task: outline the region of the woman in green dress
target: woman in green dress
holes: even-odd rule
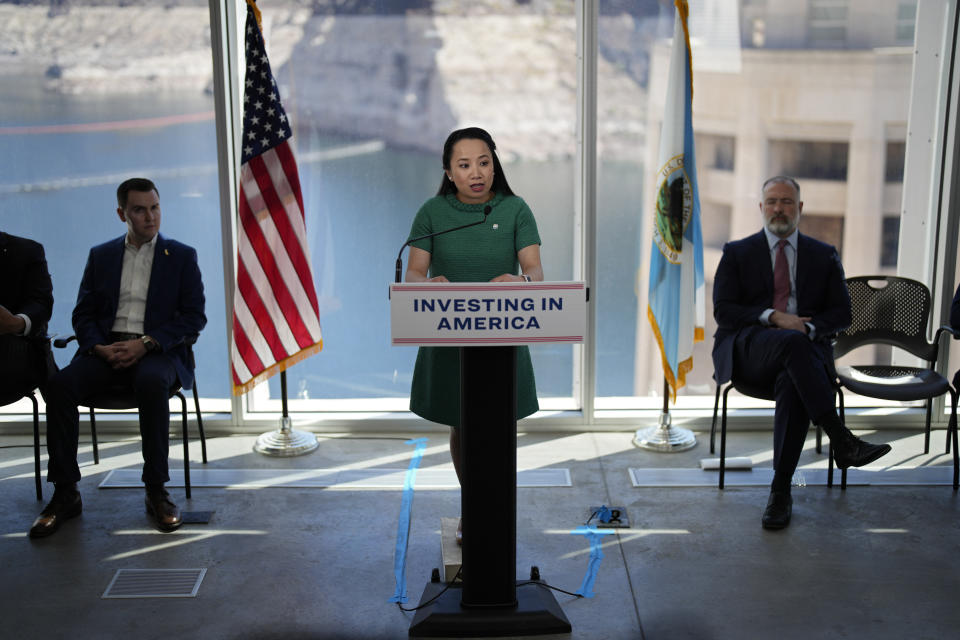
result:
[[[540,240],[535,220],[528,205],[510,189],[490,135],[483,129],[472,127],[451,132],[445,143],[442,157],[444,173],[437,195],[425,202],[416,215],[409,235],[410,239],[476,221],[489,206],[490,212],[482,224],[412,243],[405,278],[406,282],[518,282],[543,281],[543,273],[540,256]],[[420,417],[451,426],[450,447],[454,467],[461,484],[459,350],[455,347],[421,347],[418,352],[412,383],[410,409]],[[538,410],[534,375],[528,348],[523,346],[517,352],[517,419],[523,418]],[[457,541],[462,540],[462,530],[458,526]]]

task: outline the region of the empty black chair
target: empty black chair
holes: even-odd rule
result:
[[[839,358],[860,347],[871,345],[887,345],[901,349],[927,362],[927,368],[895,365],[836,366],[840,419],[845,422],[843,387],[863,396],[900,402],[926,400],[926,415],[924,453],[929,452],[932,399],[949,392],[951,396],[951,411],[947,435],[947,451],[949,451],[951,434],[956,438],[956,419],[957,391],[935,368],[941,337],[945,334],[958,335],[954,330],[946,326],[937,329],[933,342],[927,340],[931,295],[926,285],[915,280],[894,276],[878,275],[848,278],[846,282],[852,305],[851,327],[837,335],[834,345],[834,358]],[[954,445],[954,490],[958,489],[958,473],[960,462]],[[846,470],[842,474],[841,487],[846,487]]]
[[[130,388],[125,385],[106,389],[88,398],[81,404],[89,409],[94,460],[94,464],[99,464],[99,456],[97,439],[95,410],[125,410],[137,408],[136,397]],[[181,404],[182,437],[183,445],[185,494],[187,499],[191,499],[191,489],[189,463],[188,420],[187,401],[178,385],[169,390],[169,398],[178,397]],[[207,464],[207,454],[201,413],[199,403],[196,376],[195,376],[192,390],[201,444],[203,464]],[[65,347],[75,336],[54,340],[54,345],[59,348]],[[195,367],[195,363],[191,341],[188,346],[191,365]],[[38,448],[37,440],[34,445]]]

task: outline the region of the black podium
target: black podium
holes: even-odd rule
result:
[[[533,581],[525,580],[519,589],[516,577],[516,409],[517,403],[516,346],[461,347],[461,425],[463,486],[461,490],[461,510],[463,521],[462,584],[451,586],[432,603],[418,610],[408,634],[414,637],[454,637],[511,636],[570,633],[571,626],[551,591]],[[420,603],[429,601],[449,585],[431,581],[424,590]]]
[[[408,635],[415,637],[453,637],[516,636],[569,633],[571,626],[553,595],[532,568],[530,580],[517,581],[516,553],[517,345],[540,343],[583,343],[588,292],[584,282],[541,282],[533,283],[398,283],[390,286],[392,345],[460,347],[462,472],[461,511],[463,520],[462,583],[440,583],[438,575],[426,585]]]

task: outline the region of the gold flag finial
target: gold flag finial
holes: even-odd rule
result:
[[[247,4],[252,8],[255,16],[258,28],[262,31],[261,13],[256,4],[254,0],[246,0]]]

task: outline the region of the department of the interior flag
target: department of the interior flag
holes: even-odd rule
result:
[[[703,260],[699,197],[697,184],[692,121],[692,70],[687,19],[689,11],[686,0],[675,0],[676,11],[666,99],[655,183],[655,210],[647,313],[661,353],[664,374],[675,402],[677,389],[685,385],[686,374],[693,368],[693,344],[704,339],[705,318]]]
[[[258,383],[321,350],[322,343],[317,300],[308,251],[303,204],[297,167],[290,141],[292,131],[279,97],[278,89],[269,64],[259,23],[259,12],[252,0],[247,0],[245,47],[246,72],[244,94],[240,181],[238,199],[238,244],[231,352],[233,394],[237,395],[250,390]]]

